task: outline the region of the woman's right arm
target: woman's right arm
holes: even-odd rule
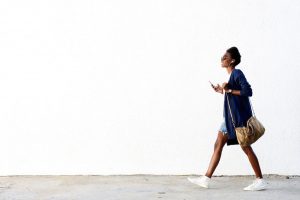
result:
[[[240,85],[241,89],[242,90],[239,90],[239,95],[244,96],[252,96],[252,90],[251,86],[248,82],[243,73],[241,70],[239,70],[238,69],[237,74],[235,77],[236,84],[237,82]],[[234,90],[234,92],[237,91],[238,91],[238,90]],[[236,93],[237,95],[237,92]]]

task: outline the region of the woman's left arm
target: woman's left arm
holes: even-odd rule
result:
[[[230,93],[234,95],[241,95],[241,91],[239,90],[231,90]],[[228,92],[228,91],[227,90],[227,92]]]
[[[235,95],[241,95],[241,91],[239,90],[233,90],[228,88],[228,83],[226,82],[222,84],[222,87],[225,93],[229,93]]]

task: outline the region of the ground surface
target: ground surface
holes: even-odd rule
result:
[[[279,199],[290,200],[300,200],[300,176],[295,176],[264,175],[269,184],[269,189],[262,191],[243,191],[243,187],[252,183],[254,176],[223,176],[213,177],[211,184],[212,188],[205,189],[191,183],[186,178],[196,176],[178,176],[142,175],[131,175],[129,176],[8,176],[0,177],[0,200],[119,200],[146,200],[150,199],[189,200],[213,199],[232,200],[241,200],[253,199],[257,200],[261,199],[266,200],[268,199],[273,200]]]

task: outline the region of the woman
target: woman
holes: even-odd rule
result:
[[[225,144],[230,145],[237,145],[238,143],[236,135],[230,114],[226,95],[228,95],[228,98],[236,126],[245,126],[247,121],[252,115],[250,103],[248,97],[252,95],[252,90],[250,85],[247,81],[243,73],[240,69],[234,69],[240,63],[241,57],[239,50],[235,47],[230,47],[222,57],[221,60],[222,67],[225,68],[230,76],[228,83],[223,83],[221,87],[218,83],[218,85],[213,87],[215,91],[222,94],[225,93],[224,104],[224,108],[223,112],[224,120],[221,125],[219,130],[217,139],[214,145],[214,150],[206,175],[198,178],[188,178],[189,181],[200,186],[205,188],[209,188],[209,183],[214,172],[220,160],[223,148]],[[249,190],[254,191],[266,189],[267,183],[263,178],[258,159],[257,158],[251,146],[242,147],[242,149],[248,157],[256,176],[256,180],[250,185],[244,188],[244,190]]]

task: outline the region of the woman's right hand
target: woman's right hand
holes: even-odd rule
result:
[[[217,86],[214,87],[215,92],[217,92],[223,94],[223,89],[218,83]]]

